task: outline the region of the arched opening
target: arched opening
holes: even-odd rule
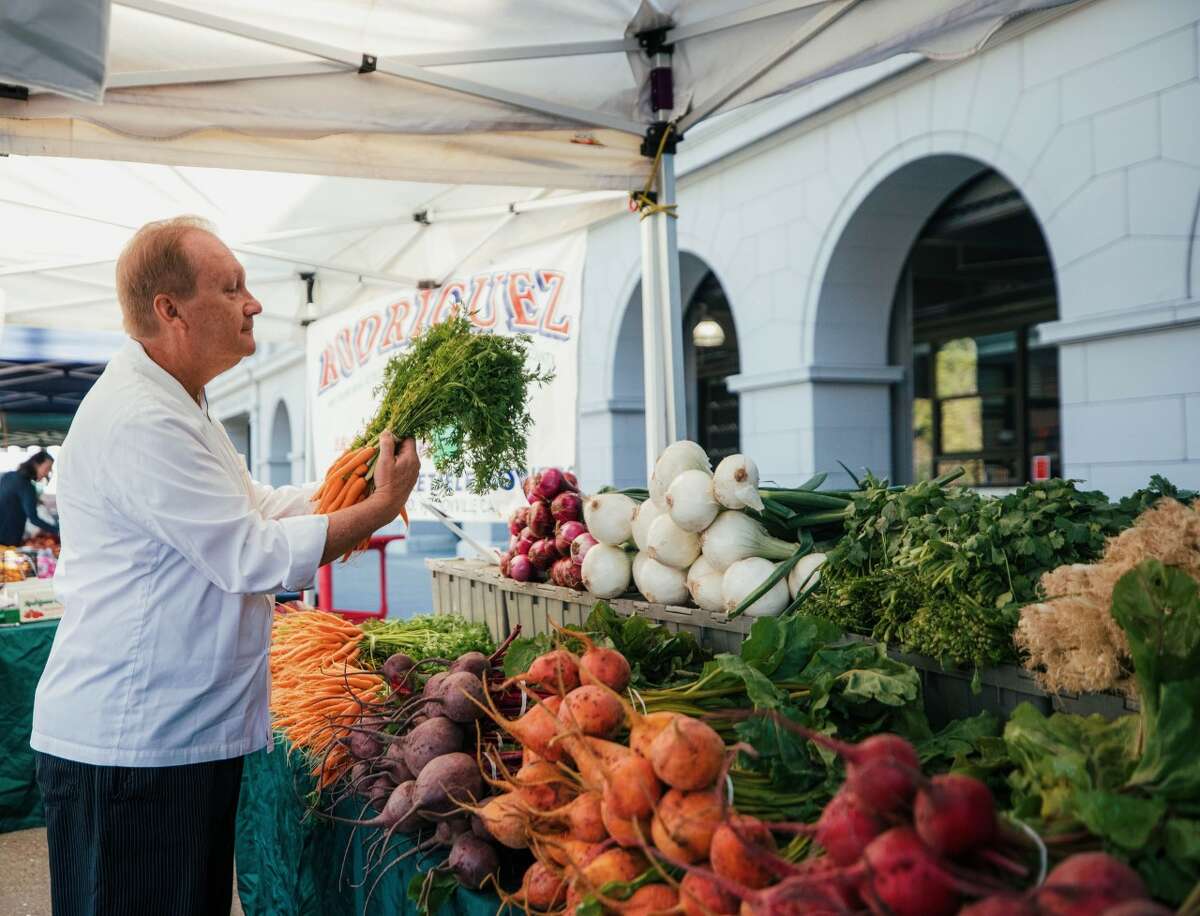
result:
[[[246,462],[248,468],[252,467],[251,456],[251,427],[249,413],[241,413],[234,416],[224,419],[222,423],[237,453],[241,455]]]
[[[289,411],[285,402],[280,399],[275,409],[272,421],[269,460],[269,482],[271,486],[284,486],[292,483],[292,434]]]
[[[738,396],[727,388],[727,379],[740,373],[740,366],[736,327],[726,295],[716,275],[708,271],[687,303],[684,312],[685,375],[688,385],[689,437],[703,446],[714,464],[740,450],[740,412]]]
[[[680,252],[680,283],[683,308],[684,376],[687,389],[688,437],[704,446],[714,461],[740,450],[740,421],[737,395],[727,390],[726,379],[740,371],[736,329],[731,308],[719,280],[704,260],[690,252]],[[613,361],[612,396],[609,407],[612,416],[613,468],[612,480],[619,486],[643,486],[646,480],[645,453],[644,377],[641,290],[640,282],[633,290],[624,310],[617,336]],[[713,325],[721,330],[718,341]]]
[[[960,466],[966,470],[965,482],[979,486],[1010,486],[1062,473],[1057,348],[1039,341],[1038,325],[1059,317],[1053,263],[1039,224],[1020,192],[1000,173],[989,169],[968,179],[949,194],[925,224],[912,245],[897,287],[891,321],[891,360],[906,371],[893,393],[894,477],[903,481],[926,479]]]

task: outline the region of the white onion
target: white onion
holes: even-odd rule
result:
[[[723,506],[730,509],[740,509],[748,507],[761,511],[763,504],[758,490],[759,482],[759,474],[756,464],[746,456],[738,454],[727,457],[720,462],[714,475],[713,488],[716,500]]]
[[[774,572],[777,564],[760,557],[750,557],[733,562],[723,575],[722,590],[725,612],[731,613]],[[782,577],[766,593],[747,608],[744,614],[753,618],[778,616],[789,605],[789,594],[786,581]]]
[[[703,555],[716,570],[725,571],[736,561],[750,557],[762,557],[772,560],[788,559],[797,550],[797,546],[770,536],[761,524],[739,511],[729,509],[719,514],[715,521],[699,536]]]
[[[581,575],[585,588],[592,594],[601,598],[610,598],[618,596],[628,590],[631,575],[630,560],[625,551],[617,547],[598,543],[589,549],[582,564]]]
[[[629,497],[618,493],[602,493],[588,498],[584,504],[584,518],[588,530],[600,543],[612,546],[620,546],[632,537],[632,520],[637,507],[636,502]]]
[[[648,541],[646,552],[652,559],[680,570],[687,570],[700,554],[700,542],[698,534],[680,529],[668,514],[660,514],[651,525],[648,532]]]
[[[713,478],[707,473],[698,469],[689,469],[679,474],[667,489],[666,500],[670,516],[677,526],[686,531],[697,533],[702,531],[712,523],[721,508],[713,495]]]
[[[645,550],[648,542],[647,538],[650,525],[662,513],[653,500],[648,499],[638,505],[632,524],[632,536],[639,550]]]
[[[826,555],[822,553],[811,553],[801,558],[788,575],[787,581],[790,598],[794,600],[799,594],[802,587],[805,594],[817,585],[820,579],[820,569],[826,559]]]
[[[724,611],[723,586],[723,574],[713,568],[702,555],[692,565],[688,571],[686,583],[693,600],[697,606],[707,611],[718,613]]]
[[[649,495],[662,511],[667,511],[666,494],[668,489],[678,475],[684,471],[691,469],[702,470],[711,475],[711,467],[706,453],[703,448],[696,443],[688,440],[680,440],[667,447],[657,460],[649,482]]]
[[[646,600],[652,603],[671,605],[685,605],[689,598],[684,571],[664,565],[645,554],[640,554],[634,564],[635,570],[635,584]]]

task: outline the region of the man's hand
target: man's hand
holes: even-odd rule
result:
[[[374,473],[375,490],[372,497],[387,507],[394,520],[406,503],[418,479],[420,463],[417,453],[415,439],[405,438],[397,451],[395,437],[386,429],[380,436],[380,449]]]

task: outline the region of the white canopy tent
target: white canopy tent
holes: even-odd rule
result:
[[[335,251],[339,235],[287,213],[288,230],[258,230],[253,205],[237,251],[269,271],[297,265],[377,283],[440,279],[448,265],[512,232],[553,232],[563,221],[513,214],[522,206],[563,204],[564,191],[516,192],[513,187],[631,191],[654,179],[659,206],[645,208],[642,226],[647,438],[649,458],[684,431],[681,323],[674,218],[674,143],[703,120],[766,97],[906,52],[949,59],[974,53],[1008,18],[1072,0],[505,0],[414,0],[385,4],[364,0],[292,0],[284,11],[268,0],[117,0],[71,0],[98,15],[55,17],[44,13],[65,0],[41,4],[23,0],[0,12],[0,62],[0,78],[18,82],[0,88],[0,153],[158,163],[183,182],[204,186],[187,165],[396,180],[400,182],[340,235],[345,249],[333,263],[318,263],[310,245]],[[138,223],[133,203],[116,218],[94,215],[103,258],[0,268],[11,321],[48,322],[80,310],[78,302],[22,296],[15,279],[58,274],[64,297],[108,269],[120,234]],[[413,225],[413,242],[390,254],[372,248],[369,223],[423,211],[443,212],[441,239],[455,254],[431,255],[417,268],[403,260],[432,235]],[[34,51],[87,62],[108,34],[106,85],[85,86],[88,67],[75,67],[72,86],[37,83]],[[612,199],[588,195],[553,210],[581,223],[620,204]],[[57,205],[41,205],[47,217],[79,210],[70,192],[60,192]],[[270,312],[287,323],[288,306]],[[269,196],[246,189],[254,203]]]

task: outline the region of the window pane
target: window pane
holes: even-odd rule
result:
[[[983,446],[983,422],[982,399],[976,398],[963,398],[941,402],[941,452],[971,452],[981,450]]]
[[[933,442],[932,411],[932,401],[928,398],[914,398],[912,410],[913,436],[913,480],[928,479],[932,477],[934,447]]]
[[[914,398],[929,398],[933,396],[931,381],[931,364],[932,346],[927,342],[922,343],[914,343],[912,350],[913,376],[912,374],[913,394]]]
[[[963,459],[940,459],[937,464],[937,472],[939,476],[955,470],[961,467],[966,472],[956,483],[977,486],[1009,486],[1018,484],[1024,480],[1024,475],[1018,476],[1016,459],[1003,457],[982,457]]]
[[[936,354],[936,392],[939,397],[970,394],[976,393],[976,370],[977,364],[976,343],[973,338],[961,338],[946,342],[939,347]]]
[[[936,385],[938,397],[997,392],[1012,390],[1016,384],[1016,362],[1017,340],[1015,332],[1002,333],[960,338],[946,342],[938,348],[936,360]]]

